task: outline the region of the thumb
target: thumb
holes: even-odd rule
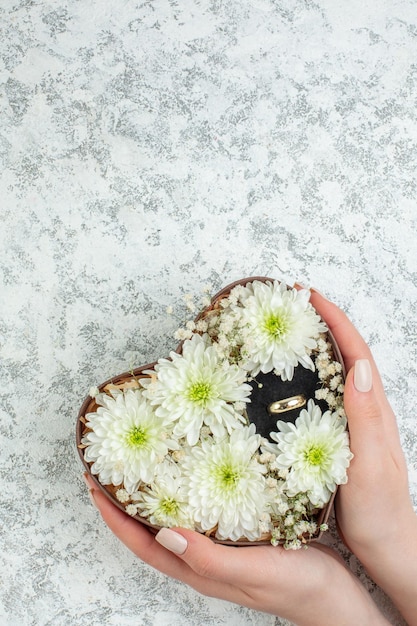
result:
[[[253,570],[250,566],[251,557],[256,558],[256,551],[263,548],[248,547],[237,549],[232,547],[214,543],[211,539],[199,533],[185,529],[175,529],[162,528],[155,537],[156,541],[175,554],[189,566],[198,576],[230,584],[239,587],[246,585],[252,581],[253,575]]]

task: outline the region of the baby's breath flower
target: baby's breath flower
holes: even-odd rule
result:
[[[329,385],[331,390],[335,391],[338,387],[342,380],[341,376],[338,375],[331,378]]]
[[[199,332],[206,332],[208,328],[208,324],[206,320],[202,319],[201,319],[196,322],[196,330]]]
[[[284,544],[284,548],[287,550],[299,550],[302,546],[302,542],[298,539],[294,539],[285,543]]]
[[[274,477],[268,477],[266,480],[266,487],[269,489],[273,489],[275,490],[277,486],[277,479],[273,478]]]
[[[318,400],[326,400],[327,394],[328,396],[329,391],[327,388],[323,387],[324,388],[317,389],[315,392],[315,398]]]
[[[133,504],[130,504],[125,507],[125,510],[129,515],[134,516],[136,515],[138,511],[137,506]]]
[[[116,491],[116,498],[117,498],[119,502],[124,503],[128,502],[130,500],[130,496],[127,490],[121,488]]]
[[[185,458],[186,453],[184,449],[179,449],[181,450],[175,450],[171,453],[171,457],[177,462],[183,460],[184,456]]]
[[[281,538],[280,530],[277,526],[276,528],[274,528],[271,534],[271,543],[273,546],[277,546],[279,544],[280,536]]]
[[[174,338],[180,341],[183,341],[192,337],[192,331],[188,329],[180,328],[174,332]]]

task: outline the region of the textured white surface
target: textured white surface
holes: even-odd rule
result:
[[[6,626],[131,626],[266,626],[284,624],[283,620],[203,597],[141,564],[107,530],[89,503],[74,442],[75,417],[88,388],[119,372],[167,354],[177,322],[164,313],[169,304],[184,317],[183,293],[199,293],[207,281],[217,288],[243,276],[261,274],[314,285],[345,309],[371,344],[399,422],[410,471],[411,491],[417,505],[416,347],[417,255],[416,163],[417,147],[417,3],[413,0],[251,0],[199,0],[129,2],[125,0],[2,0],[0,8],[0,146],[1,288],[0,347],[1,369],[0,476],[1,480],[0,623]],[[355,559],[349,561],[395,624],[401,624],[386,598],[365,576]]]

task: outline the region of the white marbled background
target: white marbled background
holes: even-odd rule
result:
[[[169,305],[185,318],[184,293],[199,293],[207,282],[215,289],[243,276],[262,274],[315,286],[345,309],[372,346],[397,416],[410,470],[410,487],[417,507],[417,424],[416,420],[417,182],[417,1],[402,0],[0,0],[0,239],[1,243],[0,388],[0,622],[2,626],[279,626],[285,621],[202,596],[143,565],[112,536],[89,503],[73,433],[78,409],[90,386],[130,367],[164,356],[176,343],[172,336],[178,322],[165,314]],[[368,580],[355,558],[343,553],[395,625],[402,623],[384,595]]]

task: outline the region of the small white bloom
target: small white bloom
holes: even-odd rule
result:
[[[126,489],[118,489],[116,492],[116,498],[117,498],[119,502],[124,503],[128,502],[130,500],[130,496]]]
[[[99,395],[100,392],[97,386],[92,386],[91,388],[90,386],[89,393],[90,397],[95,398]]]
[[[346,421],[337,414],[328,411],[323,414],[318,406],[310,399],[306,410],[302,410],[295,424],[278,421],[277,426],[280,432],[271,433],[271,438],[276,442],[277,466],[289,471],[286,478],[288,495],[294,496],[301,492],[306,492],[311,502],[315,506],[323,507],[329,500],[337,485],[347,482],[347,469],[353,456],[349,448],[349,439],[346,430]]]
[[[136,489],[140,481],[147,483],[152,482],[158,462],[172,449],[178,448],[178,444],[166,438],[167,421],[156,418],[153,410],[141,391],[130,389],[125,391],[111,390],[112,395],[101,394],[99,398],[100,405],[97,411],[86,415],[88,430],[81,442],[86,446],[84,454],[86,462],[92,462],[91,471],[99,475],[100,483],[118,485],[123,483],[126,490],[130,493]]]
[[[299,550],[302,546],[302,542],[298,539],[294,539],[290,541],[288,541],[284,544],[284,548],[287,550]]]
[[[207,531],[217,526],[216,538],[237,540],[242,537],[252,540],[259,540],[259,523],[265,512],[265,467],[256,461],[256,454],[260,441],[260,436],[255,434],[255,427],[253,425],[234,431],[225,441],[206,440],[199,446],[191,447],[183,465],[184,475],[188,485],[189,501],[193,517],[202,531]]]
[[[327,329],[309,302],[309,292],[305,290],[288,289],[284,283],[254,281],[246,289],[245,297],[242,298],[242,322],[249,330],[252,340],[246,347],[249,357],[245,366],[253,377],[259,372],[267,373],[276,370],[283,380],[292,380],[294,368],[299,364],[308,369],[314,370],[314,364],[310,356],[311,350],[316,348],[319,334]]]
[[[317,389],[315,392],[315,398],[318,400],[325,400],[329,392],[329,391],[327,388],[323,387],[324,388]]]
[[[134,516],[136,515],[138,511],[136,506],[134,504],[130,504],[125,507],[125,510],[129,515]]]
[[[192,337],[192,331],[187,329],[182,328],[178,328],[174,333],[174,338],[180,341],[183,341]]]
[[[195,334],[192,339],[184,342],[182,354],[171,352],[170,359],[160,359],[155,368],[157,375],[157,385],[152,394],[145,391],[145,394],[156,408],[156,416],[175,422],[174,435],[179,438],[185,436],[189,445],[197,444],[202,424],[208,425],[216,438],[240,426],[244,419],[234,408],[234,402],[248,403],[251,388],[245,381],[247,376],[241,369],[220,359],[208,336]]]
[[[207,331],[208,325],[207,321],[203,320],[205,319],[201,319],[197,321],[196,326],[196,330],[199,332],[203,332],[203,333]]]

